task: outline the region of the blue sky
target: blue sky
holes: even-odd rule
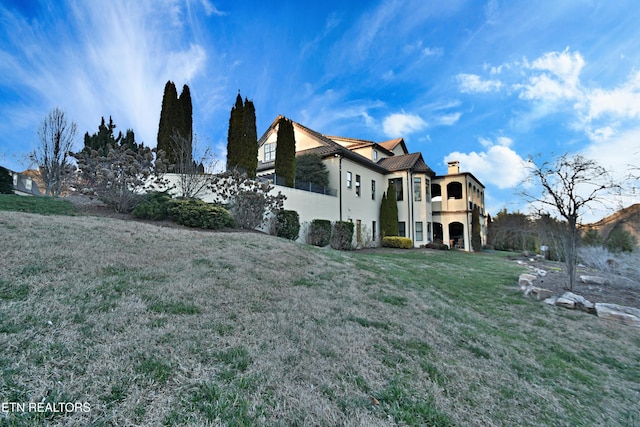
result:
[[[238,92],[255,102],[259,135],[280,113],[322,133],[380,141],[403,136],[410,151],[420,151],[436,173],[446,173],[446,160],[460,160],[462,171],[470,171],[485,184],[487,209],[494,214],[500,209],[527,210],[518,193],[526,173],[522,161],[532,154],[544,159],[563,153],[579,153],[595,159],[621,177],[640,162],[640,11],[634,1],[563,0],[559,1],[500,0],[312,1],[306,2],[282,1],[165,0],[55,1],[3,0],[0,6],[0,164],[19,170],[26,168],[22,158],[34,147],[36,130],[47,113],[56,106],[64,110],[79,127],[78,149],[84,132],[95,132],[102,116],[112,116],[120,131],[133,127],[138,140],[155,147],[163,89],[167,80],[189,85],[193,100],[193,122],[200,146],[212,146],[223,164],[229,113]],[[627,196],[622,202],[625,206],[640,200],[638,194]]]

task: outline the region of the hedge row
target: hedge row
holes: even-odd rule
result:
[[[413,248],[413,241],[409,238],[405,237],[389,236],[384,236],[381,243],[383,247],[409,249]]]

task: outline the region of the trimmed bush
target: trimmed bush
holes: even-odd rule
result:
[[[175,199],[170,201],[168,211],[170,217],[180,224],[191,227],[210,229],[234,228],[236,225],[235,221],[227,209],[217,205],[209,204],[197,199],[187,200],[177,200]]]
[[[316,246],[322,247],[326,246],[330,243],[331,237],[332,226],[329,220],[318,219],[314,219],[311,223],[308,233],[307,238],[307,243]]]
[[[426,248],[442,250],[449,250],[449,246],[441,242],[433,242],[426,245],[425,246]]]
[[[389,236],[383,237],[383,238],[381,243],[383,247],[398,248],[405,249],[409,249],[413,248],[413,241],[409,238],[405,237]]]
[[[135,217],[143,219],[159,220],[163,220],[167,218],[169,214],[168,211],[169,203],[172,199],[170,195],[166,192],[152,192],[145,195],[141,201],[137,204],[132,213]]]
[[[333,225],[333,230],[332,235],[330,241],[330,245],[333,249],[340,250],[351,250],[353,247],[352,243],[353,239],[354,226],[353,222],[337,221]]]
[[[296,240],[299,234],[300,228],[299,216],[297,212],[293,210],[279,210],[276,215],[276,236],[284,238],[291,240]]]

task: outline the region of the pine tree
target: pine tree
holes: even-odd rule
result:
[[[284,185],[290,187],[294,186],[296,164],[295,163],[295,138],[293,124],[287,119],[283,117],[279,120],[276,147],[275,170],[276,176],[284,179]]]
[[[471,238],[472,242],[471,241],[473,251],[479,252],[482,246],[481,229],[479,211],[478,206],[474,206],[472,213],[471,230],[472,234]]]
[[[176,124],[182,122],[178,100],[177,92],[174,82],[168,81],[165,86],[160,117],[157,144],[157,150],[164,150],[166,161],[173,166],[176,162],[175,156],[173,156],[172,141],[172,136],[176,128]],[[178,125],[178,130],[181,128]]]

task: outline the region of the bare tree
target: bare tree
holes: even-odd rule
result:
[[[553,163],[547,161],[537,165],[533,159],[529,157],[529,175],[527,181],[542,185],[542,195],[533,194],[530,190],[526,189],[521,193],[529,202],[536,202],[546,206],[557,212],[567,223],[565,239],[565,261],[569,278],[569,288],[573,289],[576,279],[577,243],[579,236],[578,228],[582,215],[596,203],[604,205],[608,200],[608,196],[621,188],[620,184],[615,183],[607,170],[596,162],[579,155],[570,156],[566,153],[556,159]]]
[[[77,131],[77,126],[75,122],[69,122],[66,115],[63,111],[56,107],[48,113],[38,131],[38,144],[36,149],[29,154],[29,157],[32,162],[38,165],[42,180],[44,181],[46,187],[45,194],[52,196],[58,196],[62,188],[65,177],[70,175],[72,169],[72,165],[69,161],[69,153],[73,146],[76,139]]]
[[[206,147],[205,150],[194,158],[192,151],[197,151],[198,147],[198,141],[195,137],[190,141],[184,137],[176,129],[171,136],[169,149],[173,151],[167,157],[173,159],[176,163],[169,166],[170,170],[179,176],[175,187],[178,191],[178,197],[190,199],[199,197],[203,192],[207,191],[210,178],[206,173],[215,170],[216,161],[210,147]]]

